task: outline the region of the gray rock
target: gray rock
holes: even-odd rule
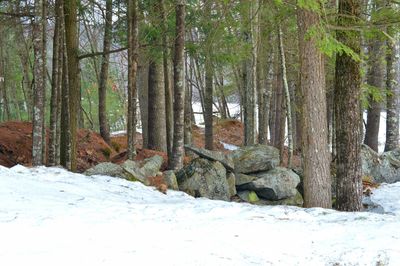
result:
[[[163,176],[164,174],[164,180],[168,186],[169,189],[175,190],[179,190],[179,186],[178,185],[176,176],[174,171],[172,170],[166,170],[168,171],[164,171]]]
[[[295,196],[286,199],[274,201],[268,200],[261,200],[255,203],[258,205],[270,205],[274,206],[278,205],[295,206],[302,207],[304,202],[303,199],[302,195],[297,191]]]
[[[259,201],[261,201],[260,200],[257,195],[254,191],[244,190],[237,193],[239,194],[236,195],[240,196],[238,197],[244,201],[251,203],[255,203]]]
[[[246,146],[232,152],[232,157],[235,167],[235,173],[251,173],[263,171],[267,171],[274,168],[278,165],[280,160],[279,154],[279,150],[274,147],[266,145],[256,145],[252,146]]]
[[[206,149],[194,147],[193,146],[185,145],[185,149],[191,151],[201,157],[209,160],[216,161],[220,162],[228,171],[234,171],[234,163],[231,157],[227,156],[223,153],[218,151],[211,151]]]
[[[125,178],[126,176],[122,167],[119,165],[109,162],[103,162],[105,163],[100,163],[89,169],[84,172],[84,174],[89,176],[94,175],[104,175],[108,176]]]
[[[158,155],[154,155],[156,156],[153,156],[144,160],[142,164],[144,165],[141,168],[147,178],[148,177],[156,176],[158,172],[159,172],[163,162],[163,157]]]
[[[251,190],[256,192],[258,196],[264,199],[271,200],[280,200],[289,198],[295,196],[297,192],[296,187],[299,184],[300,180],[299,176],[292,171],[292,170],[281,167],[277,167],[269,171],[255,174],[258,179],[246,184],[239,186],[238,190]]]
[[[211,199],[222,200],[229,201],[230,197],[229,187],[226,175],[226,169],[219,161],[211,161],[201,158],[196,158],[187,166],[179,170],[176,175],[179,187],[179,189],[195,197],[205,197]]]
[[[379,155],[374,151],[367,146],[362,144],[361,154],[362,162],[362,166],[363,176],[367,176],[372,177],[374,182],[381,183],[394,183],[400,181],[400,149],[392,150],[394,151],[385,152],[381,155]]]
[[[229,192],[230,196],[231,197],[237,194],[236,188],[235,175],[234,173],[230,172],[228,172],[226,177],[227,179],[228,184],[229,188]]]
[[[140,164],[138,162],[130,160],[126,160],[121,166],[123,169],[129,176],[128,180],[137,181],[139,181],[146,185],[149,185],[150,183],[146,176],[144,171],[140,168]]]
[[[249,175],[242,174],[238,173],[239,174],[235,174],[236,182],[236,186],[238,186],[249,183],[259,178],[257,178],[257,177]]]

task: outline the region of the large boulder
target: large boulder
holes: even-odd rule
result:
[[[374,151],[366,145],[362,145],[361,154],[362,162],[362,166],[363,176],[367,176],[372,177],[374,182],[383,183],[394,183],[400,181],[400,149],[396,149],[392,151],[385,152],[381,155],[379,155]]]
[[[238,186],[249,183],[257,179],[257,177],[255,176],[248,175],[237,173],[239,174],[235,174],[235,179],[236,186]]]
[[[236,185],[236,181],[235,174],[231,172],[228,172],[226,176],[227,182],[228,182],[229,190],[230,197],[231,197],[237,194]]]
[[[248,183],[239,186],[238,190],[246,190],[255,191],[259,197],[267,200],[271,200],[275,201],[289,198],[294,197],[297,193],[296,187],[300,182],[300,177],[291,170],[281,167],[277,167],[269,171],[258,173],[254,175],[257,179]]]
[[[246,202],[252,203],[256,203],[256,202],[260,201],[260,200],[257,195],[254,191],[243,190],[243,191],[238,192],[237,196],[238,195],[240,199]]]
[[[179,187],[179,189],[195,197],[205,197],[211,199],[229,201],[230,197],[229,185],[226,176],[226,169],[219,161],[211,161],[201,158],[196,158],[187,166],[179,170],[176,175]]]
[[[163,172],[164,177],[164,181],[165,181],[169,189],[175,190],[179,190],[179,186],[178,185],[176,176],[174,171],[172,170],[168,170]]]
[[[207,160],[217,161],[221,163],[228,171],[234,171],[234,163],[230,157],[219,151],[213,151],[201,148],[198,148],[193,146],[185,145],[185,149],[186,149],[196,154],[202,158],[209,159]]]
[[[279,150],[274,147],[266,145],[256,145],[243,147],[232,152],[232,157],[235,167],[235,172],[245,174],[271,170],[279,164],[280,160],[279,154]]]
[[[98,164],[91,168],[85,171],[84,174],[89,176],[96,175],[103,175],[115,177],[122,178],[132,181],[138,181],[143,183],[147,185],[149,184],[147,180],[142,176],[135,173],[135,174],[126,170],[122,166],[112,163],[108,162],[104,162],[106,163],[102,163]]]

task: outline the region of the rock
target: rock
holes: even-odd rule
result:
[[[261,205],[270,205],[274,206],[278,205],[295,206],[302,207],[304,202],[303,203],[303,198],[301,194],[297,191],[296,195],[292,197],[286,199],[274,201],[266,200],[261,200],[257,202],[256,203],[256,204]]]
[[[156,156],[153,156],[144,160],[143,162],[143,166],[141,168],[144,173],[145,176],[148,177],[152,176],[156,176],[158,172],[159,172],[163,162],[163,157],[159,155],[154,155]]]
[[[260,200],[255,192],[253,191],[243,190],[245,191],[241,191],[237,194],[242,200],[250,203],[254,203],[259,201]]]
[[[144,171],[140,167],[139,163],[135,161],[130,160],[126,160],[121,166],[123,169],[123,170],[130,176],[126,179],[134,181],[139,181],[146,185],[150,185],[150,183],[146,176]]]
[[[229,192],[230,196],[231,197],[237,194],[236,188],[235,175],[234,173],[230,172],[228,172],[226,177],[227,179],[228,184],[229,188]]]
[[[297,192],[296,187],[299,184],[300,180],[299,176],[292,171],[292,170],[281,167],[277,167],[269,171],[255,174],[258,179],[246,184],[239,186],[238,190],[251,190],[256,192],[258,196],[264,199],[271,200],[280,200],[289,198],[295,196]]]
[[[89,176],[94,175],[103,175],[115,177],[126,178],[126,174],[121,166],[113,163],[107,162],[103,162],[105,163],[100,163],[91,168],[90,168],[84,172],[84,174]]]
[[[385,152],[380,156],[374,151],[366,145],[362,145],[361,154],[362,162],[362,166],[363,176],[368,176],[372,177],[374,182],[381,183],[394,183],[400,181],[400,149],[396,149],[392,151]]]
[[[201,157],[209,160],[216,161],[220,162],[228,171],[234,171],[234,163],[232,159],[228,156],[227,157],[224,153],[217,151],[211,151],[206,149],[194,147],[193,146],[185,145],[185,149],[191,151]]]
[[[179,189],[175,173],[173,170],[166,170],[168,171],[164,171],[163,176],[164,174],[164,180],[166,183],[169,189],[175,190],[179,190]]]
[[[179,170],[176,175],[179,187],[179,189],[195,197],[205,197],[211,199],[222,200],[229,201],[230,197],[229,187],[226,175],[226,169],[219,161],[211,161],[201,158],[196,158],[187,166]]]
[[[236,182],[236,186],[238,186],[249,183],[257,179],[257,177],[243,174],[238,173],[240,174],[235,174]]]
[[[363,211],[376,213],[383,214],[385,213],[385,211],[383,207],[381,205],[377,204],[371,200],[370,196],[363,196],[362,200],[362,204],[364,209]]]
[[[241,148],[232,152],[232,157],[234,164],[236,173],[251,173],[263,171],[267,171],[272,169],[279,164],[280,159],[279,154],[279,150],[274,147],[266,145],[255,145],[253,146],[241,147]]]

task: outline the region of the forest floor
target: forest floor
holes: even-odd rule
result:
[[[78,171],[82,172],[91,167],[99,163],[109,161],[116,163],[121,163],[127,159],[126,149],[127,147],[127,139],[126,134],[121,134],[113,135],[111,139],[111,145],[107,144],[98,133],[85,129],[78,130]],[[0,124],[0,165],[7,167],[11,167],[20,164],[26,166],[32,166],[32,124],[28,122],[23,122],[11,121]],[[224,148],[224,144],[230,144],[236,146],[241,146],[243,142],[243,124],[236,120],[215,120],[214,125],[214,146],[217,151],[230,152]],[[163,156],[164,160],[163,171],[166,167],[167,157],[166,153],[142,149],[142,135],[137,132],[137,144],[138,154],[135,160],[142,160],[157,154]],[[199,147],[204,147],[204,129],[193,124],[193,145]],[[185,157],[186,164],[190,160]]]

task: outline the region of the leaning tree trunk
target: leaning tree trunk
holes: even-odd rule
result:
[[[361,86],[360,63],[346,53],[336,55],[335,88],[335,129],[337,144],[336,148],[337,152],[336,167],[336,191],[337,195],[336,208],[343,211],[360,211],[362,208],[361,200],[362,196],[362,180],[361,157],[361,124],[362,122],[360,98],[361,94]],[[339,26],[347,27],[357,22],[360,17],[361,9],[361,4],[360,0],[339,0],[339,11],[338,22]],[[360,53],[360,43],[361,37],[359,31],[343,31],[337,30],[337,39],[358,54]]]
[[[324,58],[316,43],[315,39],[307,37],[307,33],[311,28],[320,26],[320,18],[317,13],[305,9],[299,8],[297,11],[297,17],[299,33],[299,44],[302,102],[302,117],[303,135],[302,146],[304,177],[303,183],[304,191],[304,207],[313,207],[332,208],[330,168],[330,154],[328,148],[328,135],[326,109],[326,96],[325,83]]]
[[[287,78],[286,63],[285,52],[283,44],[282,33],[281,27],[279,25],[278,39],[279,37],[279,49],[281,62],[282,80],[284,91],[286,108],[286,118],[288,129],[288,167],[290,168],[291,166],[293,154],[293,136],[292,117],[291,104],[289,88]],[[284,124],[283,122],[283,126],[284,128]]]
[[[40,0],[35,0],[35,19],[33,31],[34,63],[34,96],[33,117],[32,154],[32,165],[42,165],[44,162],[44,156],[45,152],[44,148],[45,138],[44,121],[45,117],[45,98],[46,76],[46,18],[46,1]]]
[[[69,128],[62,128],[62,130],[67,130],[70,137],[70,150],[63,153],[68,152],[70,155],[70,171],[76,171],[77,167],[77,137],[78,117],[80,102],[79,94],[80,96],[79,79],[78,43],[77,26],[77,0],[64,0],[65,33],[66,38],[65,38],[68,67],[68,92],[69,106],[68,110],[69,114]]]
[[[400,42],[398,41],[399,33],[394,36],[397,37],[397,41],[393,40],[388,40],[387,43],[388,50],[387,59],[387,77],[386,85],[390,93],[387,96],[387,109],[386,132],[386,136],[385,151],[389,151],[399,147],[399,134],[400,98],[400,50],[399,48]],[[393,32],[389,27],[389,34]]]
[[[104,31],[103,47],[103,51],[99,82],[98,96],[99,100],[98,110],[100,134],[105,141],[110,145],[110,137],[109,126],[107,118],[106,98],[107,94],[107,86],[109,63],[109,53],[111,44],[112,32],[112,0],[106,0],[106,11]]]
[[[138,39],[138,21],[137,17],[138,11],[137,12],[138,6],[137,0],[129,0],[128,3],[128,103],[127,126],[128,152],[128,158],[133,159],[136,154],[135,144],[136,140],[136,102],[137,88],[136,83],[137,83]]]
[[[177,170],[183,167],[184,147],[184,116],[185,94],[185,70],[184,53],[185,31],[185,0],[177,0],[176,5],[176,31],[175,42],[174,65],[174,127],[172,157],[169,162],[169,169]]]
[[[50,100],[50,121],[49,136],[48,159],[48,165],[51,166],[57,164],[56,156],[57,140],[57,130],[59,109],[58,100],[58,92],[60,91],[59,86],[61,83],[59,82],[61,73],[59,72],[60,68],[59,63],[61,63],[59,59],[61,47],[61,31],[60,33],[62,14],[62,8],[63,8],[61,0],[55,0],[55,10],[56,14],[55,19],[53,46],[52,73],[51,99]]]
[[[165,117],[161,114],[165,114],[165,93],[163,77],[163,65],[154,58],[149,65],[148,90],[148,148],[154,150],[166,152],[167,151],[166,134],[166,124]]]

